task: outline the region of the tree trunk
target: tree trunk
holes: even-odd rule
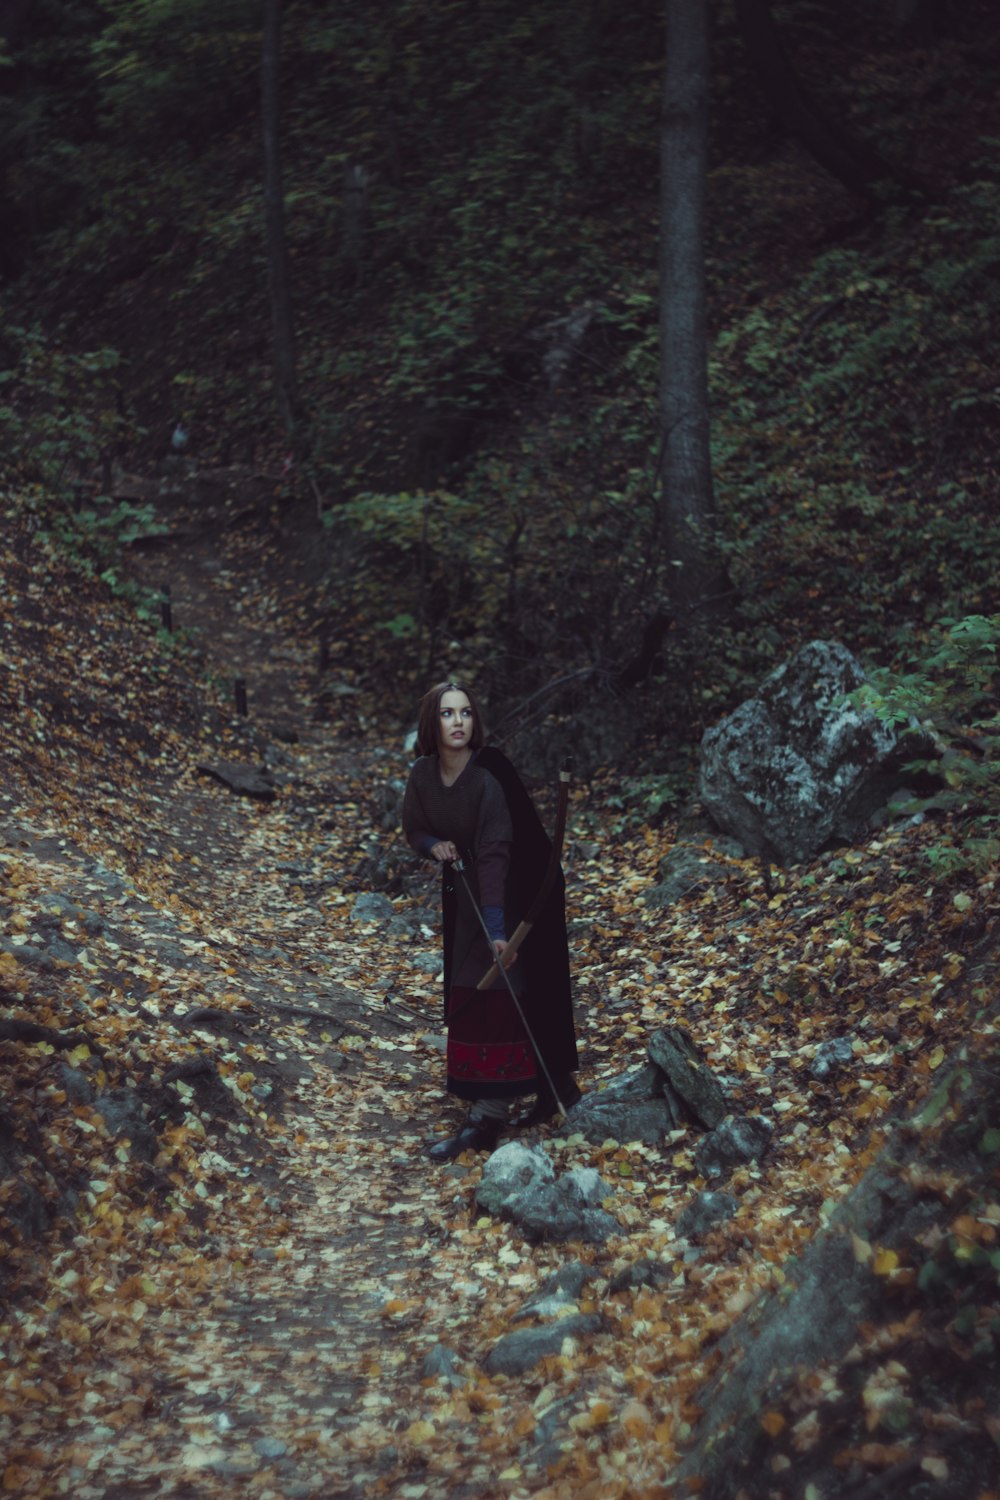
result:
[[[273,342],[275,392],[282,420],[290,437],[295,435],[299,415],[298,406],[295,345],[284,215],[284,198],[280,154],[279,66],[280,56],[281,0],[264,0],[263,30],[261,60],[261,100],[264,158],[265,225],[268,255]]]
[[[668,587],[680,630],[694,624],[693,610],[706,618],[717,612],[727,585],[718,552],[710,454],[704,244],[707,156],[708,8],[703,0],[666,0],[666,46],[661,133],[660,319],[660,432],[661,520],[670,568]]]
[[[735,11],[746,50],[770,109],[788,132],[851,193],[867,200],[878,183],[894,182],[916,191],[924,191],[919,184],[899,169],[884,161],[875,149],[851,133],[843,123],[832,120],[801,83],[785,51],[770,10],[770,0],[735,0]]]

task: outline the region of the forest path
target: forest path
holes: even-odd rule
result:
[[[656,1029],[681,1024],[723,1079],[733,1111],[775,1121],[767,1152],[723,1178],[733,1215],[702,1233],[680,1226],[701,1189],[700,1132],[690,1127],[653,1144],[542,1133],[553,1169],[595,1168],[621,1231],[604,1243],[527,1244],[519,1227],[477,1213],[478,1159],[431,1168],[422,1146],[457,1117],[443,1098],[434,880],[399,873],[400,897],[361,906],[374,862],[412,871],[406,850],[390,851],[406,758],[343,646],[322,682],[327,723],[319,723],[309,591],[268,561],[271,518],[237,498],[222,516],[172,514],[172,533],[140,551],[147,581],[171,580],[178,625],[192,627],[220,683],[243,667],[252,712],[238,717],[227,694],[207,706],[181,658],[101,596],[37,563],[27,531],[7,559],[22,602],[2,622],[22,662],[4,751],[17,771],[14,797],[0,797],[0,909],[19,923],[0,956],[21,1020],[57,1026],[73,1052],[7,1043],[39,1202],[73,1190],[47,1236],[26,1242],[0,1370],[0,1441],[16,1436],[1,1476],[7,1493],[109,1500],[145,1495],[443,1500],[475,1494],[514,1500],[666,1500],[713,1450],[716,1432],[699,1428],[710,1376],[741,1368],[762,1307],[785,1307],[788,1265],[831,1240],[839,1204],[880,1157],[893,1118],[929,1095],[951,1100],[948,1060],[982,1029],[997,927],[995,882],[963,873],[951,884],[928,878],[941,827],[909,824],[766,882],[746,860],[662,911],[645,902],[669,834],[617,818],[612,798],[577,808],[569,865],[576,989],[586,1000],[584,1085],[592,1092],[643,1065]],[[877,1390],[890,1352],[930,1400],[917,1450],[938,1473],[965,1387],[938,1379],[943,1348],[974,1373],[963,1280],[925,1303],[926,1333],[914,1332],[906,1303],[930,1246],[892,1239],[880,1220],[862,1224],[845,1260],[849,1275],[884,1280],[884,1324],[849,1325],[832,1415],[826,1387],[783,1385],[799,1355],[766,1370],[747,1398],[747,1494],[841,1493],[845,1447],[858,1457],[852,1485],[874,1493],[897,1449],[874,1441],[864,1391]],[[1000,1213],[993,1193],[976,1219],[937,1168],[911,1186],[943,1195],[933,1244],[950,1245],[957,1225],[992,1246]],[[277,789],[272,803],[237,796],[198,769],[202,758],[268,763]],[[146,1162],[110,1127],[99,1106],[134,1089],[157,1127]],[[511,1331],[518,1351],[517,1374],[487,1374],[484,1360]],[[551,1272],[566,1269],[578,1299],[530,1301]],[[848,1038],[850,1062],[818,1072],[821,1047]],[[995,1113],[985,1114],[980,1164],[995,1167]],[[957,1469],[947,1500],[980,1492]],[[575,1308],[584,1316],[575,1340],[560,1319]],[[996,1458],[990,1425],[973,1455]],[[278,738],[279,715],[299,737]]]
[[[238,525],[239,496],[211,504],[199,499],[162,509],[168,532],[133,550],[129,570],[148,589],[169,583],[174,626],[187,632],[213,678],[244,677],[261,746],[275,725],[294,728],[296,742],[276,747],[285,794],[266,808],[186,777],[163,783],[157,832],[182,854],[187,898],[204,937],[228,951],[232,989],[271,1016],[267,1052],[289,1062],[274,1160],[260,1163],[259,1188],[209,1198],[212,1231],[205,1252],[158,1267],[156,1307],[145,1315],[141,1339],[126,1317],[109,1321],[84,1411],[57,1438],[59,1468],[80,1500],[149,1494],[299,1496],[460,1496],[495,1492],[479,1424],[455,1388],[478,1378],[425,1380],[422,1360],[440,1342],[467,1357],[504,1327],[477,1328],[477,1308],[495,1288],[496,1265],[476,1258],[468,1166],[430,1167],[422,1147],[445,1122],[440,1039],[422,1032],[437,1024],[433,976],[424,975],[424,1015],[382,999],[406,965],[408,940],[381,924],[352,924],[343,894],[358,861],[357,808],[388,776],[385,760],[355,729],[315,723],[315,646],[307,628],[288,630],[296,604],[262,576],[275,546],[264,523]],[[554,1257],[520,1265],[520,1301]],[[429,924],[436,923],[436,882],[417,896]]]
[[[471,1285],[459,1266],[467,1214],[457,1201],[449,1224],[440,1183],[419,1160],[419,1136],[407,1116],[409,1100],[389,1066],[367,1062],[363,1083],[310,1077],[288,1102],[296,1128],[266,1231],[267,1241],[248,1246],[220,1239],[215,1256],[185,1263],[166,1273],[153,1335],[133,1356],[125,1346],[91,1384],[90,1434],[77,1425],[68,1457],[99,1456],[99,1465],[73,1469],[74,1494],[108,1499],[143,1494],[215,1495],[246,1492],[273,1496],[468,1495],[490,1493],[490,1469],[477,1463],[477,1426],[449,1412],[454,1460],[431,1479],[421,1447],[431,1430],[442,1439],[437,1415],[445,1395],[421,1383],[423,1357],[443,1336],[453,1339],[486,1289],[486,1275]],[[447,1248],[454,1229],[459,1231],[459,1249]]]

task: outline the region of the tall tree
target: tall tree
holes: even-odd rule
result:
[[[280,152],[280,92],[279,85],[281,0],[264,0],[264,10],[261,61],[261,108],[264,150],[264,194],[272,321],[275,392],[281,416],[289,436],[295,435],[299,417],[295,342],[285,224],[283,179]]]
[[[702,618],[717,612],[727,586],[718,548],[710,450],[704,245],[705,233],[708,113],[708,6],[704,0],[665,0],[666,41],[661,130],[660,310],[660,437],[661,517],[670,568],[669,591],[679,625],[690,628],[698,610]]]

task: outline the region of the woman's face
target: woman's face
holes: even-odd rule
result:
[[[467,695],[461,690],[448,690],[442,696],[439,707],[439,744],[442,749],[459,750],[468,746],[472,738],[474,722],[473,711]]]

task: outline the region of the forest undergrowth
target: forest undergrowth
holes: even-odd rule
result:
[[[995,1055],[992,960],[998,910],[993,872],[934,869],[948,819],[928,817],[780,872],[741,859],[665,911],[643,903],[677,830],[623,816],[611,770],[573,789],[565,864],[584,1091],[594,1092],[643,1062],[653,1032],[682,1025],[725,1086],[731,1107],[772,1121],[772,1147],[725,1181],[738,1210],[695,1248],[676,1235],[677,1215],[699,1189],[693,1127],[656,1146],[610,1139],[598,1146],[557,1125],[539,1134],[557,1167],[598,1167],[618,1230],[604,1245],[530,1243],[474,1206],[481,1158],[432,1169],[421,1148],[455,1114],[442,1093],[435,889],[404,849],[392,821],[392,781],[405,776],[404,722],[386,722],[346,639],[319,714],[312,623],[285,579],[275,587],[276,543],[266,524],[209,527],[209,549],[174,518],[169,550],[182,643],[145,624],[8,508],[3,543],[0,871],[4,1186],[0,1407],[4,1490],[27,1495],[331,1495],[669,1496],[723,1338],[759,1296],[773,1291],[879,1152],[894,1121],[928,1099],[969,1045]],[[885,1324],[860,1328],[852,1358],[795,1406],[763,1412],[769,1494],[783,1494],[782,1473],[811,1456],[859,1493],[904,1469],[948,1497],[956,1440],[995,1452],[997,1416],[959,1384],[934,1384],[946,1359],[964,1372],[990,1357],[1000,1200],[969,1202],[960,1182],[928,1182],[950,1206],[949,1254],[988,1279],[927,1295],[925,1267],[875,1243],[856,1246],[885,1284]],[[518,1377],[487,1374],[482,1362],[500,1336],[525,1323],[524,1302],[557,1270],[579,1260],[593,1273],[572,1309],[600,1314],[600,1327]],[[198,767],[237,762],[270,767],[274,801],[239,799]],[[394,915],[367,923],[351,913],[378,866]],[[108,1121],[108,1096],[137,1096],[153,1137]],[[820,1045],[847,1036],[852,1060],[822,1079],[810,1072]],[[230,709],[227,677],[236,662],[248,674],[250,718]],[[652,1284],[628,1285],[628,1269],[649,1260],[666,1269]],[[448,1350],[445,1377],[424,1364],[438,1345]],[[1000,1131],[989,1128],[981,1150],[1000,1151]]]

